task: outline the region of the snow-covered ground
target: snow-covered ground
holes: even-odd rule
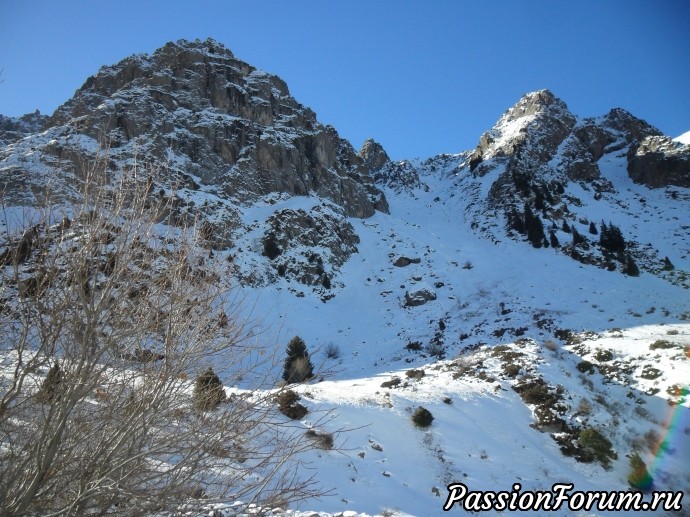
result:
[[[336,449],[314,452],[308,459],[324,487],[333,489],[333,496],[304,502],[301,507],[337,514],[348,510],[373,515],[442,515],[448,483],[464,483],[472,490],[508,491],[518,481],[524,490],[549,490],[555,482],[573,482],[576,490],[627,490],[630,454],[636,450],[649,467],[657,490],[690,491],[690,402],[682,394],[690,379],[690,308],[687,288],[647,272],[636,278],[581,264],[553,250],[538,249],[507,239],[497,242],[479,238],[465,216],[468,202],[444,174],[422,177],[430,189],[399,193],[387,191],[391,215],[379,213],[367,220],[351,220],[361,239],[358,250],[342,268],[334,298],[326,302],[310,288],[282,280],[259,290],[246,288],[254,314],[278,333],[278,344],[297,334],[306,340],[314,363],[322,365],[324,376],[296,388],[310,412],[303,421],[306,430],[327,410],[332,412],[317,427],[336,436]],[[599,163],[603,174],[618,186],[614,203],[597,203],[593,193],[572,185],[582,202],[578,210],[592,221],[614,221],[626,235],[638,235],[641,243],[651,242],[661,257],[668,255],[678,270],[690,270],[687,228],[688,202],[665,203],[668,193],[633,184],[624,174],[621,159],[609,155]],[[511,387],[516,381],[503,375],[502,363],[490,350],[498,344],[523,354],[522,373],[538,376],[563,393],[568,423],[597,428],[611,441],[617,456],[608,470],[597,463],[584,464],[563,455],[551,434],[534,429],[533,407],[526,405]],[[292,198],[286,202],[244,210],[246,221],[265,220],[268,211],[313,206],[313,198]],[[404,307],[404,293],[423,285],[436,292],[436,299],[418,307]],[[435,416],[432,425],[424,430],[413,425],[410,414],[421,405]],[[457,374],[462,365],[480,361],[485,374]],[[443,360],[431,356],[428,348],[434,337],[443,341]],[[420,263],[396,268],[393,261],[400,256],[420,259]],[[577,369],[583,360],[605,367],[586,374]],[[577,337],[569,342],[553,337],[557,330],[570,330]],[[258,232],[242,246],[259,248]],[[402,379],[396,388],[380,386],[395,377]],[[340,350],[337,358],[325,357],[328,346]],[[407,375],[411,369],[425,370],[422,378]],[[567,510],[549,514],[572,515]]]
[[[450,483],[463,483],[471,490],[511,491],[516,482],[525,490],[550,490],[554,483],[573,483],[576,490],[627,490],[630,454],[637,452],[650,469],[657,490],[690,491],[690,406],[686,393],[690,380],[690,298],[686,287],[690,268],[690,190],[681,188],[651,190],[628,179],[623,152],[604,155],[598,164],[603,176],[614,184],[617,192],[605,192],[599,200],[586,185],[570,183],[567,194],[578,201],[570,205],[579,233],[588,238],[588,221],[613,223],[661,260],[667,256],[676,267],[673,272],[643,270],[638,278],[582,264],[553,249],[534,249],[529,245],[473,226],[479,216],[487,228],[503,228],[505,221],[483,210],[481,203],[501,171],[498,167],[481,179],[451,174],[455,163],[420,178],[427,188],[398,192],[386,190],[391,213],[350,221],[359,237],[358,249],[335,275],[330,299],[324,301],[324,291],[283,278],[262,287],[240,287],[248,316],[265,328],[262,338],[282,349],[295,334],[304,338],[320,373],[314,381],[294,387],[309,412],[299,425],[335,435],[335,449],[310,451],[303,459],[306,467],[332,495],[304,502],[284,515],[442,515]],[[526,375],[541,379],[562,397],[565,423],[576,428],[595,427],[610,441],[617,456],[607,469],[597,463],[582,463],[563,455],[552,434],[535,428],[537,407],[526,404],[513,387]],[[273,196],[270,201],[242,208],[225,203],[249,230],[217,257],[231,256],[240,269],[271,270],[261,248],[267,219],[279,209],[310,209],[325,202],[314,197]],[[422,306],[405,307],[405,293],[424,287],[437,297]],[[435,417],[428,428],[415,427],[410,416],[421,405]],[[195,205],[221,201],[209,192],[194,191]],[[419,260],[402,268],[392,264],[401,256]],[[570,236],[558,229],[557,238],[564,243]],[[514,135],[517,126],[506,127],[505,135]],[[568,510],[548,514],[572,515]]]

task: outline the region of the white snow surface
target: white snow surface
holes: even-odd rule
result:
[[[536,249],[496,233],[490,238],[473,225],[481,216],[486,227],[504,226],[503,220],[483,211],[482,201],[500,170],[475,179],[459,165],[462,157],[448,158],[448,165],[435,170],[421,168],[424,188],[400,192],[385,190],[391,214],[377,213],[369,219],[349,219],[362,242],[334,279],[333,298],[323,302],[323,292],[282,278],[262,287],[237,286],[247,303],[246,314],[267,329],[262,338],[282,349],[294,334],[303,337],[321,374],[311,382],[294,387],[310,411],[298,425],[334,434],[336,448],[311,452],[304,457],[306,474],[313,473],[330,496],[308,501],[273,515],[306,516],[442,515],[449,484],[461,482],[474,491],[510,491],[516,482],[525,490],[550,490],[553,483],[572,482],[577,490],[628,490],[629,456],[635,449],[652,470],[656,490],[690,491],[690,401],[677,394],[690,383],[690,307],[687,286],[690,268],[690,189],[654,190],[633,183],[626,174],[624,153],[610,153],[598,162],[602,173],[617,189],[599,199],[586,185],[570,184],[567,192],[579,201],[570,205],[577,219],[612,222],[676,266],[672,273],[643,271],[637,278],[584,265],[552,249]],[[534,429],[534,407],[526,405],[512,387],[514,380],[503,375],[501,361],[491,353],[498,344],[523,355],[529,370],[553,386],[562,386],[569,424],[595,427],[610,440],[617,455],[608,470],[597,463],[581,463],[563,455],[549,433]],[[314,197],[275,196],[251,206],[235,207],[248,232],[226,253],[243,271],[269,269],[268,259],[260,254],[266,218],[284,208],[309,210],[323,201]],[[418,307],[404,307],[404,293],[422,285],[432,286],[438,298]],[[609,379],[598,373],[582,373],[576,368],[584,359],[596,365],[607,362],[631,371]],[[431,426],[423,429],[413,426],[410,414],[421,405],[435,416]],[[426,349],[438,333],[446,350],[443,360],[430,355]],[[456,375],[460,365],[481,362],[484,376]],[[570,329],[582,342],[568,344],[554,337],[555,329]],[[573,512],[563,510],[532,515],[609,515],[600,511]],[[196,204],[219,201],[215,195],[201,191],[193,193]],[[406,267],[393,267],[394,260],[401,255],[421,260]],[[658,455],[651,436],[669,439]],[[391,389],[380,385],[398,376],[402,384]],[[420,380],[406,375],[409,369],[424,370]],[[609,351],[613,359],[597,360],[599,350]],[[518,123],[503,127],[505,134],[518,132]],[[580,234],[587,236],[587,224],[577,223]],[[327,349],[338,349],[338,357],[327,357]],[[651,347],[657,341],[669,341],[668,347]],[[582,405],[590,405],[589,412],[577,412]],[[419,342],[421,351],[406,348]],[[667,423],[673,420],[674,428],[667,434]],[[558,231],[560,241],[569,237]]]
[[[325,488],[334,490],[332,496],[303,503],[289,515],[345,515],[442,515],[449,483],[463,482],[472,490],[510,491],[514,483],[521,483],[523,490],[549,490],[555,482],[573,482],[576,490],[628,490],[629,455],[648,436],[668,437],[671,444],[655,461],[654,447],[641,445],[636,450],[653,471],[656,490],[690,491],[690,402],[676,394],[690,382],[690,308],[687,288],[645,271],[638,278],[583,265],[552,250],[537,250],[522,242],[482,240],[471,227],[469,206],[476,197],[453,192],[456,184],[472,180],[438,172],[421,178],[429,188],[400,193],[386,190],[391,215],[378,213],[366,220],[350,219],[361,239],[358,250],[341,269],[334,298],[325,302],[310,288],[282,280],[261,289],[243,288],[253,303],[253,315],[277,331],[276,342],[285,343],[294,335],[302,336],[325,375],[296,388],[310,412],[302,422],[306,429],[315,426],[336,436],[336,450],[314,452],[307,459]],[[619,190],[606,203],[595,201],[594,193],[576,184],[570,187],[582,202],[576,209],[594,221],[614,221],[626,235],[638,235],[641,243],[652,242],[661,257],[669,256],[679,274],[690,269],[687,222],[689,191],[677,188],[681,201],[667,204],[668,193],[634,184],[626,177],[623,156],[606,155],[598,165]],[[607,470],[597,463],[584,464],[563,455],[549,433],[533,429],[534,413],[511,388],[513,381],[502,376],[500,362],[491,356],[491,347],[502,344],[526,355],[535,373],[554,386],[563,386],[570,422],[595,427],[611,441],[618,456]],[[634,372],[625,379],[608,379],[599,373],[582,374],[575,367],[584,359],[597,365],[596,351],[610,350],[616,364],[628,365]],[[243,209],[245,222],[260,221],[283,206],[311,208],[314,198],[293,198],[278,203]],[[437,299],[419,307],[404,308],[404,292],[422,283],[436,286]],[[535,323],[553,319],[556,328],[585,332],[581,346],[567,346]],[[450,363],[482,359],[490,381],[454,375]],[[444,320],[443,338],[447,353],[441,361],[423,352],[439,329],[439,319]],[[410,413],[422,405],[436,417],[428,429],[414,427]],[[563,510],[532,515],[608,515],[616,512],[572,512]],[[391,264],[400,255],[422,260],[401,269]],[[412,368],[423,369],[426,375],[418,381],[405,375]],[[336,360],[325,356],[327,345],[335,345],[341,354]],[[673,343],[670,349],[649,349],[659,339]],[[384,389],[381,384],[397,376],[402,386]],[[676,425],[668,435],[664,424],[676,411]],[[592,407],[588,414],[576,415],[583,400]],[[405,349],[412,342],[422,343],[421,353]],[[659,371],[657,378],[643,378],[651,367]],[[525,328],[521,341],[511,330]]]
[[[690,131],[688,131],[677,137],[673,139],[674,141],[682,143],[688,145],[690,145]]]

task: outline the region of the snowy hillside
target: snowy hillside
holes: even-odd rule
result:
[[[690,145],[690,131],[687,132],[673,139],[676,141],[687,145]]]
[[[680,136],[675,142],[628,112],[617,108],[598,118],[580,118],[549,90],[527,94],[487,129],[474,150],[410,161],[392,162],[379,144],[367,140],[359,153],[332,128],[318,122],[314,113],[291,97],[283,80],[250,67],[214,40],[170,43],[150,56],[134,56],[99,71],[49,119],[37,114],[23,121],[6,119],[0,147],[0,181],[6,217],[0,221],[0,268],[13,269],[7,258],[26,241],[14,233],[19,222],[47,197],[56,201],[61,217],[93,164],[103,167],[103,190],[117,192],[122,178],[129,173],[144,185],[148,201],[164,203],[166,225],[156,219],[156,231],[188,229],[197,237],[193,254],[200,269],[216,260],[236,287],[243,317],[257,325],[257,338],[281,360],[257,373],[272,381],[257,394],[267,412],[318,445],[300,456],[302,472],[312,476],[331,495],[303,500],[287,509],[256,509],[255,514],[307,516],[320,515],[443,515],[451,484],[463,484],[471,491],[550,491],[555,483],[573,483],[575,491],[628,491],[641,461],[653,483],[632,482],[647,491],[684,492],[683,510],[668,515],[689,515],[690,474],[690,148]],[[295,335],[304,339],[317,373],[312,380],[290,386],[308,412],[292,420],[277,411],[272,400],[286,344]],[[241,400],[250,378],[221,376],[229,400]],[[0,284],[1,310],[20,299],[24,283]],[[609,515],[623,512],[562,509],[553,512],[535,511],[534,515]],[[15,356],[3,353],[0,388],[9,385]],[[42,270],[29,261],[17,269],[23,282],[37,279]],[[412,422],[421,406],[434,418],[427,427]],[[231,497],[216,515],[236,515]],[[192,393],[189,370],[176,381]],[[195,273],[195,278],[214,278],[215,271]],[[457,503],[452,511],[480,510]],[[75,249],[83,236],[72,232]],[[213,363],[218,372],[229,365]]]
[[[688,491],[690,472],[684,459],[690,452],[690,403],[681,394],[690,377],[687,290],[648,273],[634,278],[579,264],[562,255],[534,249],[508,240],[498,244],[478,237],[463,217],[465,200],[453,194],[452,179],[440,174],[422,177],[430,189],[401,194],[386,192],[392,211],[354,224],[362,240],[358,252],[344,267],[339,279],[344,285],[327,304],[308,290],[298,302],[290,282],[267,286],[258,295],[256,307],[270,322],[280,321],[282,336],[302,335],[330,373],[325,380],[297,388],[309,410],[336,409],[321,429],[335,434],[344,451],[322,453],[313,459],[320,480],[337,488],[337,495],[305,506],[337,512],[348,508],[373,514],[395,509],[413,515],[441,515],[449,483],[462,482],[477,490],[508,490],[516,480],[526,488],[549,490],[554,481],[569,480],[580,490],[626,490],[630,455],[635,451],[657,468],[657,488]],[[593,426],[610,438],[617,455],[609,470],[564,456],[550,433],[535,429],[534,406],[525,405],[512,387],[526,374],[540,377],[555,389],[562,387],[565,423],[578,428]],[[404,293],[423,285],[436,292],[436,299],[418,307],[404,307]],[[436,417],[428,431],[415,428],[410,419],[411,412],[421,404]],[[674,402],[681,400],[676,424],[670,433],[665,427]],[[400,255],[422,260],[401,268],[392,264]],[[659,441],[667,438],[674,443],[655,459]],[[336,359],[326,358],[327,345],[336,345],[340,352]],[[397,377],[402,381],[397,387],[383,388],[381,384]],[[592,370],[577,370],[584,360],[593,363]],[[425,371],[422,378],[407,374],[414,369]],[[653,236],[658,226],[650,225],[644,230]],[[659,341],[671,343],[668,348],[652,346]],[[672,238],[664,250],[673,251]]]

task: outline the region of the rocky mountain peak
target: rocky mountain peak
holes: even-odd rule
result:
[[[127,57],[115,65],[103,66],[95,75],[88,78],[71,99],[57,110],[51,120],[51,124],[65,123],[69,119],[90,113],[99,106],[96,102],[133,88],[157,89],[159,93],[158,102],[165,102],[165,91],[186,89],[185,95],[177,95],[174,100],[176,105],[192,109],[207,105],[230,114],[240,114],[254,121],[265,124],[273,122],[259,110],[247,110],[240,95],[234,95],[232,90],[249,83],[255,87],[251,93],[258,99],[270,101],[272,94],[278,98],[289,97],[288,86],[278,77],[258,70],[252,66],[234,57],[233,53],[221,44],[211,39],[190,41],[184,40],[168,43],[150,55],[142,54]],[[306,110],[307,117],[314,123],[316,117],[310,110]],[[222,87],[227,87],[226,91],[222,93]]]
[[[114,169],[122,168],[136,156],[138,163],[165,164],[167,184],[195,185],[200,188],[212,189],[224,198],[239,203],[251,203],[268,194],[315,195],[340,205],[348,216],[369,217],[377,210],[388,211],[385,195],[373,184],[369,167],[346,140],[342,139],[334,128],[319,123],[314,112],[291,97],[285,82],[234,57],[232,52],[215,40],[170,42],[153,53],[131,56],[114,65],[103,67],[85,82],[72,98],[55,111],[46,126],[54,128],[50,145],[34,144],[59,161],[61,167],[77,173],[94,148],[106,146]]]
[[[385,165],[390,162],[390,159],[382,145],[370,138],[365,141],[358,154],[362,159],[369,170],[373,172],[381,169]]]
[[[508,158],[519,161],[532,168],[547,161],[570,132],[576,122],[576,118],[571,114],[564,102],[556,97],[548,90],[539,90],[525,95],[512,107],[503,114],[493,128],[481,136],[478,146],[470,157],[470,166],[473,173],[484,160]],[[482,175],[487,172],[487,167],[480,167],[476,174]]]
[[[562,100],[558,98],[548,89],[543,89],[538,91],[527,93],[499,119],[499,124],[510,122],[529,116],[547,112],[551,109],[554,109],[567,112],[567,106]]]

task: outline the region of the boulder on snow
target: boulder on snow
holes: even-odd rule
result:
[[[405,295],[405,306],[411,307],[414,306],[418,306],[426,304],[429,301],[435,300],[437,297],[435,291],[428,286],[422,285],[413,290],[407,291]]]
[[[400,256],[395,260],[396,261],[392,264],[397,267],[405,267],[411,264],[417,264],[421,262],[421,258],[409,258],[404,256]]]

